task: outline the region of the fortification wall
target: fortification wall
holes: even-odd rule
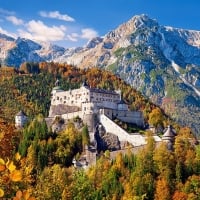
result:
[[[117,110],[105,109],[101,109],[101,113],[106,115],[107,116],[111,119],[114,117],[115,117],[124,122],[136,124],[138,126],[143,127],[144,125],[144,120],[142,112],[138,111],[128,111],[122,110],[124,111]]]
[[[144,145],[148,142],[146,140],[147,138],[138,133],[134,133],[130,134],[128,133],[111,120],[106,116],[104,114],[100,114],[99,119],[101,123],[104,127],[107,133],[108,132],[112,133],[116,135],[117,135],[120,141],[127,141],[133,145],[134,146],[139,146]],[[155,135],[153,137],[156,143],[162,141],[160,137]]]
[[[58,105],[51,105],[50,108],[49,113],[49,117],[53,117],[57,115],[63,115],[63,114],[75,112],[80,111],[80,107],[75,106],[71,106],[60,104]]]
[[[127,141],[133,145],[134,146],[140,146],[146,144],[146,139],[142,135],[138,133],[134,134],[129,134],[115,123],[106,116],[104,114],[100,114],[99,119],[101,123],[104,127],[106,130],[106,132],[109,132],[114,134],[117,135],[120,141]]]
[[[62,114],[61,117],[66,120],[76,118],[74,117],[80,116],[78,117],[83,118],[82,111],[79,111],[70,113]]]

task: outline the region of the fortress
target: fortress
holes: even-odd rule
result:
[[[113,91],[95,88],[91,88],[85,81],[80,88],[66,91],[62,90],[59,85],[59,81],[56,81],[55,87],[53,89],[51,95],[51,102],[48,119],[46,117],[47,124],[53,127],[53,122],[57,117],[65,122],[64,123],[73,118],[80,117],[83,121],[88,127],[90,139],[90,145],[86,149],[86,154],[83,160],[84,163],[88,163],[90,165],[96,161],[96,150],[103,137],[107,136],[109,137],[108,144],[114,143],[114,151],[117,150],[123,151],[124,146],[123,145],[127,143],[131,144],[133,148],[133,151],[138,150],[138,148],[142,148],[147,143],[146,136],[139,133],[129,133],[125,130],[120,127],[115,121],[116,119],[122,122],[134,125],[143,128],[144,126],[144,120],[142,112],[138,111],[130,111],[128,106],[122,98],[120,91]],[[158,135],[153,135],[155,142],[161,142],[162,140]],[[169,142],[172,137],[170,134],[170,137],[167,137],[166,142]],[[172,129],[168,127],[168,131],[164,135],[169,135],[168,133]],[[59,131],[59,127],[54,127],[54,131]],[[78,166],[78,162],[74,160],[75,165]],[[80,166],[86,166],[86,164],[80,164]]]
[[[80,88],[67,91],[62,90],[59,85],[59,81],[57,79],[55,86],[52,91],[51,96],[51,104],[49,114],[49,119],[55,119],[55,117],[59,117],[65,120],[68,120],[79,116],[88,127],[90,135],[90,140],[92,143],[95,139],[94,137],[96,129],[104,127],[105,132],[113,134],[118,137],[119,141],[128,142],[134,146],[138,146],[146,144],[145,137],[138,133],[129,134],[123,129],[114,122],[114,119],[117,119],[121,121],[126,123],[133,124],[139,127],[144,127],[144,120],[142,112],[138,111],[130,111],[127,104],[124,101],[121,96],[121,91],[113,91],[95,88],[91,88],[85,81]]]
[[[53,88],[51,95],[51,104],[49,114],[50,118],[57,116],[59,116],[65,120],[78,116],[88,125],[90,132],[93,132],[96,126],[96,124],[99,118],[100,114],[107,116],[111,120],[118,118],[121,121],[137,125],[137,126],[142,127],[144,126],[144,121],[143,117],[142,112],[138,111],[129,111],[128,106],[121,97],[120,91],[113,91],[94,88],[89,87],[85,81],[80,88],[72,90],[67,91],[63,91],[59,86],[58,80],[56,83],[56,87]]]

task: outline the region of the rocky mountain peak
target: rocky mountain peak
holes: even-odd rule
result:
[[[91,49],[89,48],[94,48],[100,43],[104,40],[103,39],[102,37],[96,37],[92,39],[88,41],[88,42],[85,47]]]
[[[9,41],[14,41],[15,39],[0,32],[0,39],[3,39]]]
[[[131,24],[133,25],[135,29],[144,28],[150,28],[159,26],[158,22],[154,19],[151,18],[147,15],[143,14],[141,15],[137,15],[130,19],[127,23],[127,24]]]

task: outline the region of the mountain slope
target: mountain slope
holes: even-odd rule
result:
[[[60,56],[65,52],[65,48],[50,44],[51,43],[40,43],[40,44],[31,40],[23,38],[18,38],[16,39],[12,38],[0,33],[0,63],[2,63],[5,65],[19,67],[22,63],[27,61],[32,62],[48,61],[52,61],[55,57],[56,56]]]
[[[195,131],[199,131],[200,125],[199,119],[200,105],[200,31],[193,31],[174,28],[170,27],[160,26],[156,20],[150,19],[146,14],[134,17],[114,30],[105,35],[103,38],[96,38],[90,41],[86,47],[82,48],[72,54],[66,53],[55,61],[71,63],[83,68],[96,66],[110,70],[117,74],[127,82],[139,90],[144,94],[152,99],[154,103],[161,105],[173,118],[184,124],[189,124]]]

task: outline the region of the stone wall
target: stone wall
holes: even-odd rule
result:
[[[61,115],[74,112],[80,111],[80,108],[76,106],[71,106],[60,104],[58,105],[51,105],[50,108],[49,113],[49,117],[53,117],[57,115]]]
[[[83,111],[76,111],[78,112],[73,112],[60,115],[64,120],[67,120],[72,119],[78,116],[83,119],[82,112]]]
[[[114,134],[119,137],[120,142],[127,141],[133,145],[134,147],[137,146],[145,145],[147,142],[145,137],[138,133],[130,134],[125,131],[125,130],[120,127],[106,116],[104,114],[100,114],[99,119],[100,122],[104,127],[106,131]],[[156,142],[160,142],[161,140],[161,138],[157,136],[153,136]]]
[[[104,108],[100,110],[100,113],[104,114],[110,118],[111,119],[116,118],[124,122],[135,124],[138,126],[143,127],[144,125],[144,120],[142,112],[138,111],[127,111],[113,110]]]

